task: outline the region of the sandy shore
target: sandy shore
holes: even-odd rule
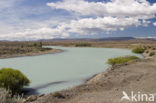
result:
[[[19,54],[7,55],[2,55],[1,54],[0,59],[13,58],[18,57],[31,56],[35,56],[47,54],[50,54],[63,52],[63,50],[57,49],[51,49],[53,50],[40,51],[36,52],[32,52],[23,54]]]
[[[34,103],[132,103],[132,101],[125,100],[121,101],[121,97],[123,96],[122,92],[125,91],[128,95],[133,91],[137,94],[138,92],[150,94],[156,94],[156,57],[152,57],[154,58],[147,58],[131,62],[128,63],[123,65],[119,65],[112,67],[108,68],[105,72],[98,74],[91,79],[89,80],[85,83],[81,85],[58,92],[65,98],[59,98],[54,96],[54,93],[49,94],[38,98]],[[148,103],[146,102],[140,101],[142,102],[137,102],[140,103]]]

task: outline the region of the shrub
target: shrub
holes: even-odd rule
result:
[[[78,43],[74,46],[79,47],[91,47],[91,44],[89,43]]]
[[[27,77],[18,70],[16,70],[9,68],[4,68],[0,70],[0,87],[3,88],[8,89],[6,90],[10,89],[13,94],[17,93],[21,93],[20,92],[23,87],[24,86],[25,86],[29,85],[30,81]]]
[[[156,50],[156,48],[152,48],[152,50]]]
[[[147,49],[146,53],[150,53],[149,52]]]
[[[133,49],[132,52],[135,53],[143,53],[144,51],[145,50],[141,47],[137,47]]]
[[[127,56],[123,57],[119,57],[113,58],[108,59],[107,63],[111,65],[119,64],[123,64],[128,62],[129,61],[139,59],[137,56]]]
[[[66,98],[59,92],[55,92],[53,95],[54,97],[61,98]]]
[[[155,54],[155,52],[152,52],[148,55],[150,56],[154,56]]]

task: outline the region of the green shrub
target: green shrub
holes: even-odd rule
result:
[[[148,55],[150,56],[154,56],[155,54],[155,52],[152,52]]]
[[[28,86],[30,82],[30,80],[23,74],[18,70],[15,70],[11,68],[4,68],[0,70],[0,87],[3,88],[8,89],[6,90],[10,89],[13,94],[17,93],[21,93],[20,92],[23,87],[24,86]]]
[[[133,49],[132,52],[135,53],[143,53],[144,51],[145,50],[141,47],[137,47]]]
[[[129,61],[139,59],[137,56],[126,56],[124,57],[120,57],[112,58],[108,59],[107,63],[111,65],[119,64],[123,64]]]
[[[91,44],[89,43],[78,43],[74,46],[79,47],[91,47]]]

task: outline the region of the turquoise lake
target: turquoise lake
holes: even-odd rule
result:
[[[64,50],[64,52],[52,54],[48,54],[37,56],[30,56],[13,58],[5,59],[0,59],[0,68],[7,67],[17,69],[24,73],[31,81],[29,88],[33,88],[37,90],[38,94],[45,94],[60,90],[69,88],[73,86],[78,85],[85,82],[85,80],[98,73],[103,72],[110,66],[105,62],[109,59],[109,58],[128,55],[136,55],[141,57],[141,55],[138,55],[133,53],[129,50],[125,49],[107,48],[88,48],[90,47],[85,48],[65,47],[57,47],[51,46],[54,48],[60,49]]]

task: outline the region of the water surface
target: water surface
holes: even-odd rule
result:
[[[106,64],[107,59],[110,58],[119,56],[130,55],[135,55],[137,54],[133,54],[130,50],[125,49],[107,48],[84,48],[64,47],[53,47],[55,48],[64,50],[64,52],[60,53],[53,54],[49,54],[37,56],[30,56],[13,58],[5,59],[0,59],[0,68],[4,67],[8,67],[18,69],[24,73],[31,81],[31,83],[29,87],[32,88],[36,89],[39,94],[44,94],[68,88],[82,83],[88,78],[94,75],[95,74],[105,71],[108,67],[109,65]],[[141,55],[136,55],[139,56]]]

